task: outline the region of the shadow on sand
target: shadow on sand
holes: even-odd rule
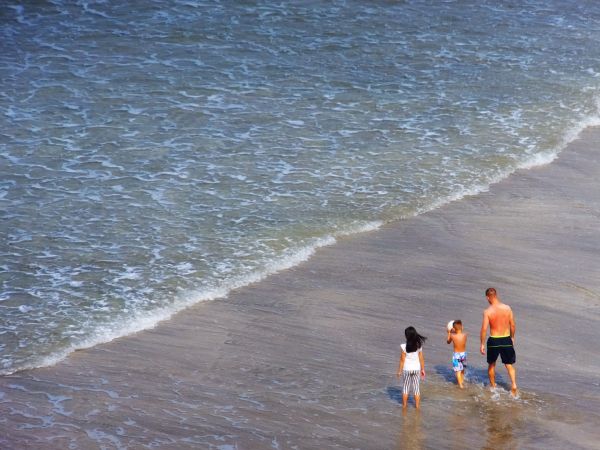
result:
[[[471,366],[467,366],[465,374],[465,380],[467,383],[478,384],[484,386],[489,386],[489,382],[487,368],[480,368]],[[456,377],[452,368],[445,365],[436,365],[434,368],[435,372],[447,382],[456,384]],[[505,381],[503,374],[499,372],[500,366],[497,365],[496,370],[496,381],[497,385],[507,390],[510,390],[510,384]]]
[[[402,404],[402,387],[398,386],[388,386],[387,389],[387,393],[389,397],[392,401],[399,403],[397,404]]]

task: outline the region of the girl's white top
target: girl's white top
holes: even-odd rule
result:
[[[403,368],[404,371],[417,371],[421,370],[421,367],[419,359],[419,353],[423,350],[420,347],[417,351],[408,353],[406,351],[406,343],[401,344],[401,348],[402,352],[406,354],[405,362]]]

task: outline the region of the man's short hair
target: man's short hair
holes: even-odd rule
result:
[[[497,293],[495,288],[491,287],[489,288],[487,288],[485,292],[486,297],[492,295],[494,295],[494,297]]]

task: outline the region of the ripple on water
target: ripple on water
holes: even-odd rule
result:
[[[57,360],[70,351],[149,326],[192,303],[225,295],[231,289],[308,258],[317,247],[334,242],[336,237],[423,212],[484,189],[518,168],[546,163],[585,126],[598,123],[599,58],[596,31],[588,19],[598,6],[573,2],[511,7],[483,2],[471,6],[468,21],[459,5],[311,3],[311,7],[285,4],[230,5],[194,3],[121,5],[56,2],[11,6],[4,12],[10,19],[0,28],[5,88],[0,96],[0,212],[5,228],[0,244],[2,255],[0,332],[20,336],[5,341],[0,373]]]

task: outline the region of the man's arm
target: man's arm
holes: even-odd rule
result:
[[[485,312],[484,310],[483,316],[482,325],[480,333],[480,350],[481,354],[485,354],[485,341],[487,334],[487,329],[489,325],[489,318],[486,310]]]
[[[510,324],[510,333],[511,339],[513,339],[514,341],[516,330],[516,326],[512,309],[510,309],[509,326]]]

